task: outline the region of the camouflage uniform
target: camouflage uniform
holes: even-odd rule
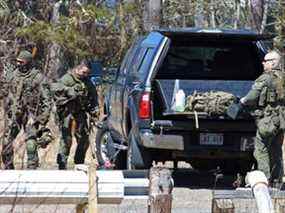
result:
[[[59,166],[59,169],[66,169],[66,166],[72,143],[72,136],[75,136],[78,146],[77,144],[76,152],[74,158],[74,164],[80,164],[84,163],[86,152],[88,148],[89,144],[89,136],[87,118],[88,117],[87,112],[92,113],[96,111],[98,107],[96,86],[94,86],[89,78],[83,79],[79,78],[71,71],[66,74],[57,82],[52,85],[52,89],[54,96],[55,101],[57,108],[57,112],[61,134],[59,150],[57,157],[57,162]]]
[[[50,114],[51,105],[52,101],[49,86],[45,78],[40,71],[34,68],[30,68],[25,72],[21,72],[17,69],[13,70],[9,70],[9,75],[6,75],[5,84],[5,89],[7,92],[4,101],[5,118],[4,121],[5,128],[4,132],[4,136],[2,139],[2,160],[6,169],[14,169],[13,158],[14,153],[13,148],[13,142],[22,127],[26,133],[25,142],[26,140],[27,160],[27,167],[34,170],[38,165],[38,156],[37,149],[40,141],[43,139],[42,136],[50,138],[50,134],[44,126],[48,121]],[[25,51],[25,54],[31,54]]]
[[[283,171],[282,144],[285,124],[284,115],[285,110],[284,99],[284,73],[278,70],[271,70],[273,71],[263,73],[255,82],[252,88],[247,95],[243,98],[242,102],[244,105],[255,106],[256,108],[255,113],[256,117],[257,131],[255,141],[254,157],[257,159],[258,169],[264,172],[266,176],[270,181],[277,180],[282,181]]]

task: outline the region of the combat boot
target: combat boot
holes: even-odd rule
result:
[[[66,164],[66,162],[64,156],[61,155],[63,154],[59,154],[57,155],[57,159],[58,169],[61,170],[66,170],[67,169]]]
[[[27,169],[30,170],[36,170],[39,166],[38,162],[28,162],[27,165]]]
[[[34,139],[28,139],[26,142],[27,158],[27,169],[32,169],[30,170],[36,169],[39,165],[39,161],[37,149],[37,141]]]
[[[11,170],[15,169],[14,166],[12,158],[8,155],[2,154],[2,161],[4,165],[4,169],[7,170]]]

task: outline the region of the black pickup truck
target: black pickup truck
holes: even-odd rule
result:
[[[256,128],[253,117],[247,116],[233,120],[226,116],[211,116],[202,112],[195,113],[189,112],[175,112],[171,106],[175,84],[179,79],[179,86],[188,96],[194,92],[221,91],[228,92],[238,97],[244,96],[250,89],[254,80],[263,72],[262,61],[266,51],[263,41],[269,38],[246,30],[188,29],[159,30],[151,32],[147,35],[137,39],[127,52],[116,74],[115,80],[112,85],[106,98],[105,105],[106,118],[96,137],[97,155],[100,165],[110,160],[115,164],[116,168],[141,169],[149,168],[153,161],[172,161],[176,163],[181,160],[188,162],[196,169],[203,170],[210,170],[219,167],[225,173],[244,173],[250,169],[254,161],[252,154]]]

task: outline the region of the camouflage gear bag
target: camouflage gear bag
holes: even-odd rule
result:
[[[189,111],[206,112],[208,115],[213,116],[217,116],[226,114],[227,109],[231,104],[235,102],[236,98],[234,95],[226,92],[220,91],[212,91],[203,93],[199,93],[195,91],[192,95],[188,96],[186,102],[186,106],[185,111]]]

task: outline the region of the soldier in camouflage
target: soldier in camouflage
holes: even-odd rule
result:
[[[39,147],[45,147],[52,139],[50,132],[45,126],[49,119],[52,101],[50,91],[49,85],[46,78],[40,71],[33,67],[32,58],[32,54],[28,51],[22,50],[16,58],[16,69],[7,71],[5,78],[5,89],[7,92],[5,95],[4,105],[5,115],[5,125],[4,136],[2,139],[2,160],[5,169],[14,169],[13,158],[14,153],[13,148],[13,142],[21,129],[22,127],[26,134],[27,165],[28,169],[37,169],[39,162],[37,148]]]
[[[285,114],[284,74],[281,70],[281,56],[276,51],[272,51],[265,55],[263,63],[264,73],[258,78],[256,80],[252,88],[245,97],[241,98],[240,102],[242,106],[254,107],[256,117],[257,131],[255,141],[255,145],[254,156],[257,161],[258,170],[263,171],[271,183],[276,182],[282,182],[283,172],[282,146],[285,124],[284,114]]]
[[[89,146],[89,131],[87,119],[88,115],[92,117],[98,117],[98,105],[96,88],[88,77],[90,73],[90,66],[88,62],[84,60],[77,66],[68,72],[55,83],[51,85],[57,109],[57,112],[61,134],[59,150],[57,157],[58,169],[66,169],[67,162],[72,142],[72,136],[75,136],[77,142],[77,146],[74,158],[74,164],[83,164],[85,159],[86,152]]]

